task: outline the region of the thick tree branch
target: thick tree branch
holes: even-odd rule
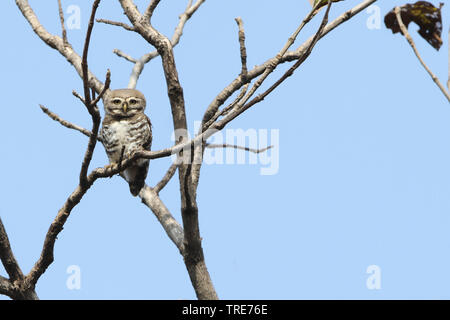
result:
[[[1,218],[0,219],[0,259],[4,267],[10,278],[10,280],[0,276],[0,293],[8,296],[13,299],[21,299],[37,300],[38,298],[34,289],[34,285],[30,285],[25,279],[21,269],[13,254],[9,240]]]
[[[139,195],[143,203],[150,208],[160,223],[171,240],[176,246],[179,250],[183,257],[185,253],[184,238],[184,233],[183,229],[170,212],[164,204],[160,198],[155,190],[147,186],[144,186]]]
[[[439,79],[431,70],[425,63],[421,57],[414,42],[402,20],[399,7],[395,7],[394,11],[396,15],[397,21],[399,25],[401,31],[404,36],[410,45],[419,61],[431,77],[432,79],[450,103],[450,92],[446,90],[439,80]]]
[[[13,254],[9,240],[1,218],[0,219],[0,258],[4,267],[10,278],[12,282],[13,281],[19,280],[23,278],[23,274],[20,268],[18,263]]]
[[[162,0],[151,0],[143,16],[144,20],[146,20],[150,22],[151,18],[153,15],[153,13],[160,2]]]
[[[8,296],[10,296],[13,291],[13,289],[12,285],[8,279],[1,276],[0,277],[0,294]]]

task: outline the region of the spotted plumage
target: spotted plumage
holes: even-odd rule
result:
[[[131,155],[134,151],[141,150],[150,150],[152,141],[152,136],[151,123],[149,119],[144,113],[146,102],[144,95],[139,91],[132,89],[117,89],[109,92],[104,98],[105,117],[103,121],[100,134],[110,162],[112,164],[118,163],[122,156],[123,149],[123,160]],[[137,196],[144,185],[148,171],[149,163],[149,159],[139,159],[125,170],[121,174],[129,184],[130,191],[133,196]]]

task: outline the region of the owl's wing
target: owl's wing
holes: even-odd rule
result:
[[[115,135],[115,131],[111,128],[112,120],[107,115],[103,121],[102,126],[99,133],[99,137],[100,137],[107,153],[110,155],[115,152],[118,144],[117,138],[116,140]]]
[[[149,168],[149,159],[141,159],[135,165],[131,167],[126,170],[126,174],[128,177],[130,191],[133,196],[137,196],[142,188],[144,187]],[[148,129],[144,134],[144,142],[141,146],[146,150],[150,150],[152,142],[152,125],[150,120],[145,114],[144,116],[146,121],[148,125]]]
[[[146,141],[145,142],[143,145],[143,147],[145,150],[149,150],[151,149],[152,141],[152,124],[149,118],[145,115],[144,115],[146,120],[148,124],[149,130]]]

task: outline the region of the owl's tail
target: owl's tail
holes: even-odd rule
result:
[[[148,170],[149,164],[147,160],[146,162],[136,166],[131,167],[125,170],[124,172],[126,179],[128,182],[130,191],[133,196],[137,196],[140,192],[143,187],[144,187],[146,178],[148,173]]]

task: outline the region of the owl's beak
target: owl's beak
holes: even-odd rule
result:
[[[126,113],[128,109],[128,103],[127,102],[123,102],[122,106],[124,113]]]

